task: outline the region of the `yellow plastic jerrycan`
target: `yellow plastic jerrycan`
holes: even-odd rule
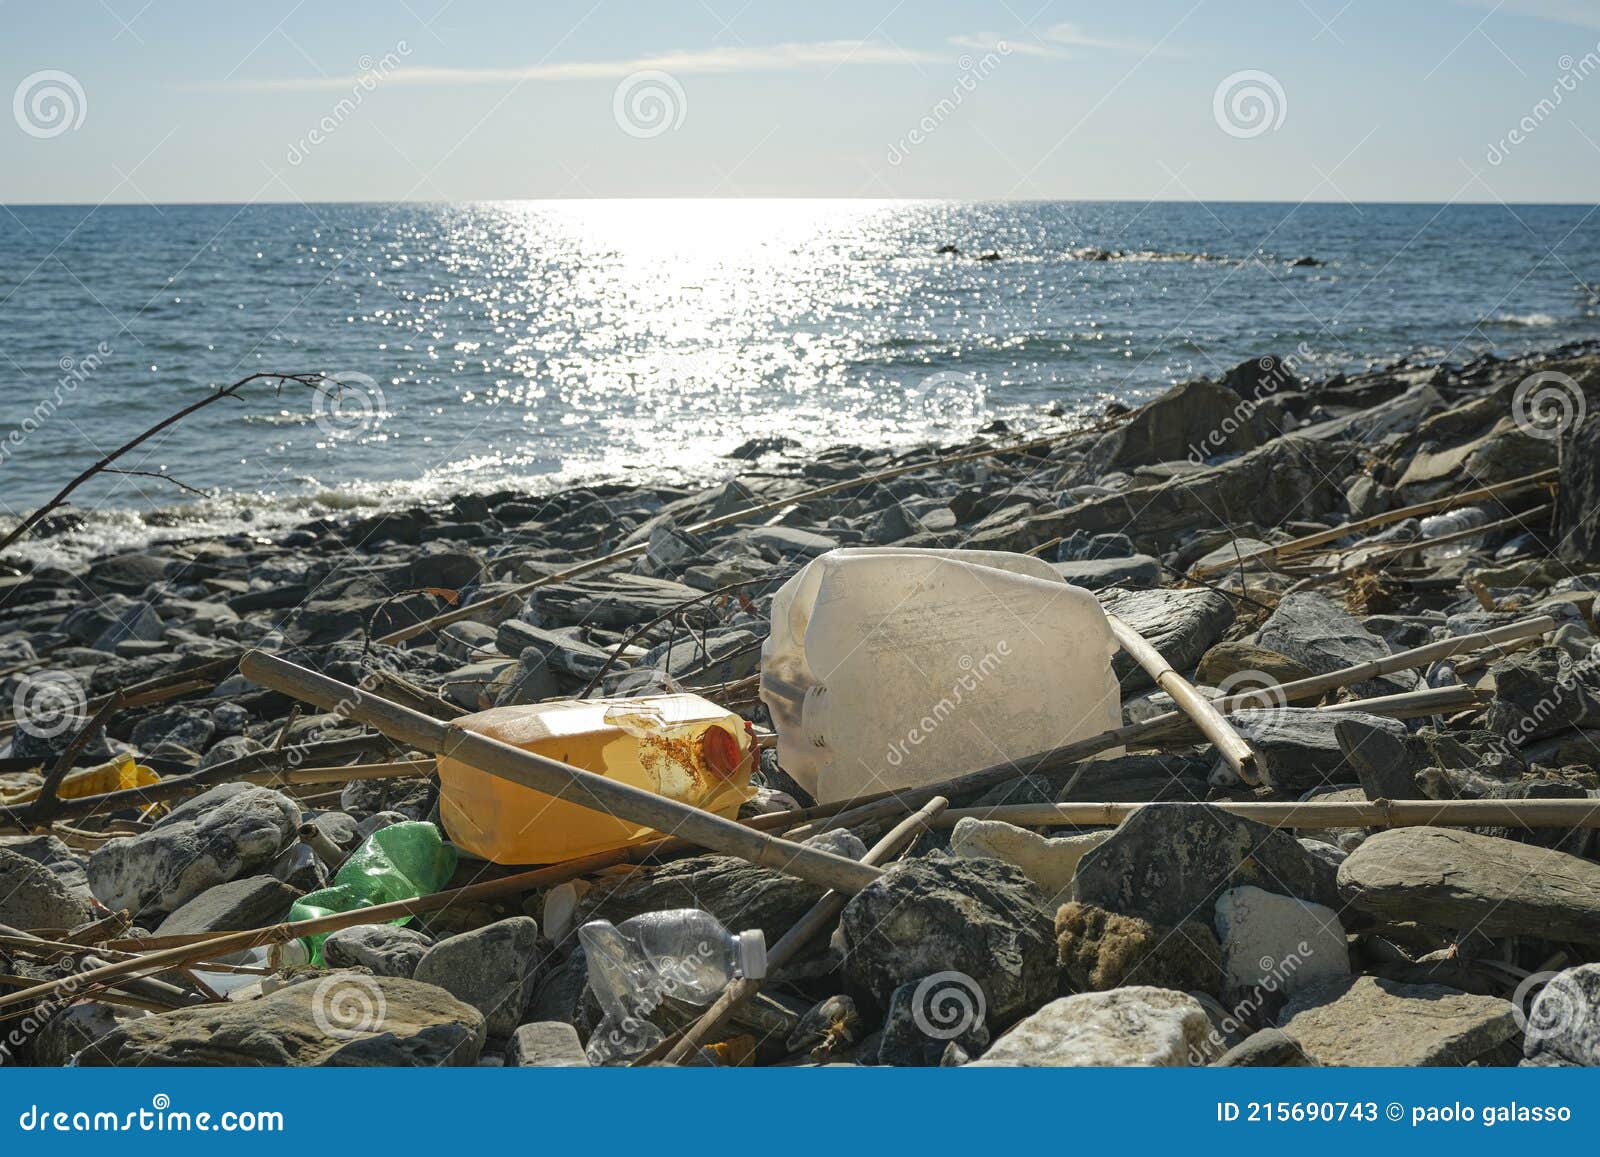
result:
[[[456,725],[511,745],[730,818],[755,793],[750,784],[756,749],[750,728],[741,717],[693,694],[665,694],[623,699],[558,700],[529,705],[501,707],[459,718]],[[553,863],[658,838],[655,830],[492,776],[457,759],[440,756],[440,816],[453,843],[479,856],[502,865]]]

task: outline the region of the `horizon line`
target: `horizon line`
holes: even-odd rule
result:
[[[133,208],[361,205],[469,205],[603,202],[736,201],[846,201],[896,203],[1042,204],[1245,205],[1334,205],[1361,206],[1409,205],[1450,207],[1454,205],[1474,206],[1595,207],[1600,200],[1453,199],[1445,200],[1422,198],[1375,199],[1323,198],[1241,198],[1041,197],[967,197],[931,194],[864,196],[853,194],[768,194],[735,196],[669,195],[561,196],[434,198],[419,198],[391,201],[383,198],[361,197],[312,200],[221,200],[113,201],[0,201],[0,208]]]

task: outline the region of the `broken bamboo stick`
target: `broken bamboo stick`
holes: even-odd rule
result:
[[[1206,566],[1194,565],[1189,573],[1196,577],[1204,577],[1260,561],[1273,561],[1286,555],[1307,550],[1350,534],[1357,534],[1412,517],[1429,514],[1455,506],[1488,498],[1494,498],[1557,480],[1559,468],[1549,468],[1518,478],[1407,506],[1320,531]]]
[[[1106,618],[1118,643],[1174,702],[1180,711],[1190,719],[1216,748],[1223,761],[1248,784],[1259,783],[1255,753],[1211,701],[1202,695],[1160,655],[1158,650],[1117,616],[1107,613]]]
[[[1336,561],[1332,569],[1300,579],[1284,593],[1291,594],[1348,576],[1381,567],[1386,563],[1424,549],[1482,535],[1512,526],[1526,526],[1525,520],[1547,513],[1552,509],[1552,504],[1546,503],[1506,518],[1427,539],[1417,539],[1409,542],[1371,550],[1347,567],[1340,567]]]
[[[445,758],[456,759],[485,773],[666,834],[675,834],[711,849],[852,894],[874,881],[881,873],[848,858],[777,838],[692,806],[519,748],[440,720],[267,653],[252,650],[242,658],[240,668],[246,678],[311,703],[338,715],[374,726],[379,732]]]

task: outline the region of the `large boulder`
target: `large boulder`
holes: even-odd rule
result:
[[[298,831],[300,811],[291,799],[271,789],[234,783],[222,785],[182,804],[143,835],[110,839],[90,856],[88,874],[95,897],[109,908],[153,915],[167,914],[214,885],[265,871]]]
[[[1084,993],[1054,1000],[1004,1034],[974,1065],[984,1067],[1183,1066],[1206,1063],[1221,1051],[1204,1007],[1192,996],[1168,989],[1138,985],[1101,992]]]
[[[1473,995],[1436,984],[1407,984],[1365,975],[1322,980],[1291,997],[1279,1017],[1279,1026],[1315,1064],[1342,1066],[1456,1066],[1468,1064],[1514,1038],[1518,1030],[1511,1003],[1500,998]]]
[[[1314,674],[1322,674],[1389,656],[1390,648],[1382,638],[1366,629],[1344,609],[1322,594],[1306,591],[1284,596],[1257,634],[1257,643],[1300,664]],[[1396,693],[1413,689],[1416,678],[1409,673],[1397,673],[1353,685],[1361,694],[1372,696]]]
[[[217,885],[199,894],[166,917],[156,929],[156,934],[164,936],[251,929],[279,923],[302,892],[268,874],[242,878]]]
[[[982,995],[972,997],[985,1009],[987,1024],[998,1028],[1040,1005],[1058,990],[1051,913],[1040,890],[1015,867],[996,860],[955,858],[940,854],[898,863],[850,900],[840,918],[845,980],[886,1009],[896,988],[937,975],[948,975],[952,982],[976,987]]]
[[[354,972],[335,972],[305,979],[255,1000],[207,1004],[125,1022],[80,1053],[79,1065],[131,1067],[154,1066],[469,1066],[475,1064],[486,1038],[483,1014],[435,986],[397,978],[377,978]]]
[[[538,976],[540,960],[538,929],[535,920],[520,915],[439,941],[422,956],[413,973],[414,980],[439,986],[484,1014],[489,1039],[507,1038],[521,1021]]]
[[[1228,387],[1203,380],[1194,380],[1178,385],[1141,407],[1118,426],[1101,437],[1088,456],[1097,473],[1186,459],[1197,463],[1225,453],[1253,449],[1277,434],[1253,406]]]
[[[1215,901],[1227,890],[1248,884],[1283,892],[1333,908],[1339,903],[1334,868],[1307,851],[1290,833],[1245,819],[1208,804],[1157,803],[1142,807],[1125,820],[1108,840],[1082,857],[1075,875],[1075,895],[1079,901],[1145,919],[1158,926],[1171,927],[1193,920],[1211,923]]]
[[[1345,931],[1338,916],[1332,909],[1252,886],[1245,886],[1226,892],[1217,900],[1214,919],[1221,945],[1228,988],[1235,991],[1262,989],[1292,993],[1323,979],[1348,975],[1350,968]]]
[[[1501,838],[1459,830],[1430,827],[1406,827],[1381,832],[1365,840],[1340,866],[1337,879],[1342,896],[1356,908],[1389,921],[1420,923],[1458,931],[1474,931],[1490,936],[1527,936],[1600,945],[1600,864],[1577,856]]]

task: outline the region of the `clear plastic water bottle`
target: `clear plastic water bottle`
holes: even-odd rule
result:
[[[604,1015],[587,1044],[591,1063],[604,1064],[625,1060],[645,1052],[663,1039],[660,1030],[647,1018],[668,997],[697,1006],[709,1004],[733,978],[760,979],[766,975],[766,944],[760,929],[731,933],[710,913],[695,908],[645,913],[614,925],[607,921],[591,921],[577,931],[585,952],[588,980]]]
[[[1424,540],[1435,539],[1485,525],[1491,520],[1489,511],[1482,507],[1473,506],[1451,511],[1423,518],[1420,523],[1420,532]],[[1461,556],[1482,545],[1482,536],[1469,536],[1440,546],[1425,549],[1424,557],[1432,561],[1440,561]]]

